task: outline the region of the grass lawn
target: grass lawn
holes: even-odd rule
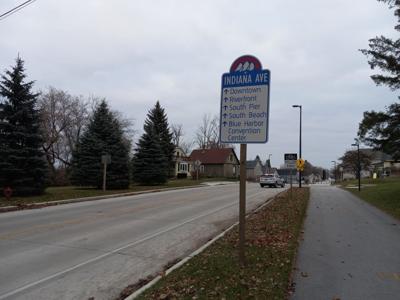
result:
[[[360,198],[377,207],[397,218],[400,219],[400,177],[389,177],[382,179],[363,179],[361,183],[368,186],[362,187],[361,192],[358,191],[358,189],[350,188],[346,188],[346,190],[350,191],[354,194],[360,197]],[[353,181],[346,182],[341,186],[348,187],[352,185],[358,185],[358,180],[351,180]]]
[[[4,197],[0,197],[0,207],[45,202],[68,199],[115,194],[131,192],[136,192],[157,189],[198,185],[206,181],[213,181],[222,180],[226,181],[226,179],[203,179],[198,181],[190,179],[179,179],[175,180],[170,180],[167,184],[158,186],[145,186],[131,185],[129,189],[104,191],[88,187],[76,187],[72,186],[60,187],[51,187],[47,188],[44,194],[40,196],[24,197],[12,197],[8,202]]]
[[[292,201],[287,192],[278,196],[275,201],[247,219],[246,230],[246,257],[247,263],[244,268],[239,267],[237,250],[238,238],[238,231],[236,227],[204,251],[170,274],[162,279],[154,286],[141,295],[138,299],[287,299],[291,275],[298,246],[298,242],[309,197],[309,188],[295,188]]]

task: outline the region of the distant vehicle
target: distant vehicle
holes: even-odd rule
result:
[[[284,180],[280,177],[274,174],[265,174],[261,176],[260,177],[260,186],[262,187],[267,186],[272,187],[276,187],[280,186],[284,188],[285,184]]]

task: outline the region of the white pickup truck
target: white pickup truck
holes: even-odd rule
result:
[[[284,180],[280,177],[274,174],[265,174],[260,176],[260,180],[259,180],[261,188],[262,187],[267,186],[272,187],[276,187],[280,186],[284,188],[285,184]]]

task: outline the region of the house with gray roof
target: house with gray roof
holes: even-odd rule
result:
[[[263,167],[262,162],[259,156],[257,155],[255,159],[253,160],[246,161],[246,174],[247,180],[254,181],[258,181],[260,176],[263,174]]]
[[[400,175],[400,161],[396,161],[392,156],[385,153],[384,152],[371,149],[360,149],[360,151],[363,151],[371,156],[371,171],[380,174],[389,176],[390,175]]]

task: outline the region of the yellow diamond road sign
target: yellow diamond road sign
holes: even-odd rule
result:
[[[296,167],[299,171],[303,171],[304,169],[305,161],[302,159],[297,159],[296,162]]]

